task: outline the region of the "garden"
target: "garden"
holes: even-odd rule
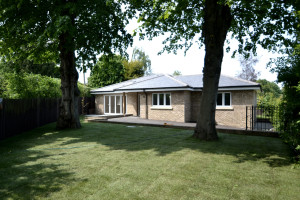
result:
[[[55,130],[55,122],[0,142],[0,199],[142,199],[298,199],[300,190],[300,170],[298,166],[291,162],[290,151],[289,147],[278,138],[236,135],[219,133],[219,140],[210,142],[200,141],[192,138],[193,131],[167,128],[119,125],[115,124],[89,123],[82,121],[83,128],[74,130]]]

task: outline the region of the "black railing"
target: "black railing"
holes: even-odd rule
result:
[[[280,120],[279,119],[279,108],[275,106],[246,106],[246,130],[270,131],[277,132],[279,131]]]

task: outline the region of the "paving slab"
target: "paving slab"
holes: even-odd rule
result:
[[[111,123],[123,124],[141,126],[153,126],[169,128],[174,128],[185,129],[194,130],[196,126],[196,123],[174,122],[175,121],[154,120],[145,119],[138,117],[132,116],[122,117],[124,116],[116,118],[100,119],[96,119],[88,120],[90,122]],[[216,128],[218,132],[225,133],[233,134],[246,135],[259,136],[274,137],[278,137],[278,133],[274,132],[252,131],[247,130],[240,128],[226,126],[218,125],[217,124]]]

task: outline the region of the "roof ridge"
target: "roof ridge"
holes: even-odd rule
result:
[[[191,87],[186,83],[184,82],[179,80],[172,76],[167,74],[164,75],[167,76],[169,78],[170,78],[175,81],[185,86]]]
[[[236,77],[234,77],[227,75],[221,74],[221,76],[223,76],[237,80],[245,82],[250,83],[254,85],[258,85],[260,84],[252,81],[251,81]]]
[[[153,77],[148,79],[142,80],[138,82],[134,82],[131,84],[125,85],[127,86],[123,86],[121,87],[116,89],[121,89],[121,88],[136,84],[137,83],[139,83],[153,79],[163,76],[163,74],[153,74]],[[131,79],[131,81],[135,80],[136,79]],[[138,79],[140,78],[135,78]]]
[[[108,87],[115,86],[122,83],[126,83],[137,79],[141,79],[146,77],[148,76],[142,76],[144,77],[139,77],[137,78],[124,81],[117,83],[116,83],[102,87],[92,90],[90,91],[97,91],[95,90],[102,88],[100,89],[104,89]],[[151,74],[153,75],[148,75],[151,76],[157,77],[157,74]],[[134,84],[132,83],[127,85],[125,86],[128,86]],[[148,80],[153,79],[151,78],[147,79],[145,80]],[[139,82],[143,82],[141,81],[143,80],[139,81]],[[123,86],[119,88],[125,87]]]
[[[177,77],[181,77],[192,76],[196,76],[203,75],[203,73],[201,74],[193,74],[185,75],[181,75],[175,76]],[[175,77],[174,77],[174,78],[175,78]]]

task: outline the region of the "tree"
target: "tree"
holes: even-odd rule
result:
[[[300,51],[298,49],[299,46],[295,46],[294,50],[289,56],[279,58],[276,62],[276,66],[274,70],[278,73],[278,82],[284,83],[282,100],[280,103],[280,107],[279,118],[281,123],[279,128],[281,137],[294,151],[296,160],[299,162],[300,160],[300,100],[299,102],[300,96]]]
[[[173,76],[178,76],[183,74],[179,71],[177,70],[176,70],[173,72]]]
[[[149,57],[142,49],[134,48],[132,55],[131,61],[125,60],[124,59],[123,63],[125,70],[125,80],[133,79],[136,78],[141,77],[145,75],[149,75],[152,73],[151,66],[151,61]]]
[[[274,82],[267,81],[266,79],[261,79],[256,81],[258,83],[260,83],[261,87],[261,91],[258,92],[258,105],[265,106],[274,106],[279,104],[281,95],[282,95],[282,92],[278,85]]]
[[[52,78],[47,76],[43,76],[39,74],[19,73],[5,73],[4,75],[0,75],[5,78],[5,85],[2,91],[0,91],[0,98],[16,99],[37,98],[56,98],[61,97],[60,80],[56,78]]]
[[[260,77],[260,72],[255,71],[254,66],[258,63],[258,59],[254,57],[253,53],[252,55],[251,53],[249,57],[240,56],[239,58],[240,64],[242,68],[242,70],[238,75],[237,73],[237,77],[242,78],[242,79],[251,81],[256,82],[258,77],[259,75]]]
[[[143,63],[141,61],[137,60],[130,61],[124,60],[123,62],[124,70],[125,68],[124,73],[125,71],[124,76],[125,80],[128,80],[144,76],[145,75],[145,71],[143,69]]]
[[[8,1],[0,1],[0,52],[7,60],[23,60],[27,58],[36,62],[48,63],[49,60],[60,60],[60,70],[62,97],[60,108],[59,118],[57,122],[57,128],[77,128],[81,127],[78,112],[78,98],[80,94],[77,84],[78,76],[76,65],[84,68],[92,66],[91,60],[96,64],[96,54],[105,53],[110,53],[117,50],[123,53],[123,49],[132,43],[132,36],[126,32],[125,26],[133,15],[134,10],[128,10],[125,5],[122,9],[120,2],[109,0],[41,0],[37,1],[27,0],[12,0]]]
[[[55,78],[60,78],[60,76],[59,67],[54,63],[45,63],[37,64],[30,60],[20,60],[16,61],[11,61],[1,62],[0,65],[0,69],[4,71],[2,72],[21,73],[29,73],[38,74]]]
[[[138,48],[134,48],[132,55],[132,57],[131,61],[140,61],[142,64],[142,71],[145,73],[142,75],[150,75],[152,72],[151,65],[151,61],[148,55],[146,55],[146,54],[143,50]]]
[[[283,45],[289,45],[292,37],[287,35],[297,28],[293,14],[292,0],[288,1],[274,0],[263,0],[259,1],[237,0],[227,1],[223,0],[189,1],[185,0],[181,1],[162,0],[150,1],[144,1],[133,1],[135,6],[141,10],[139,20],[142,24],[139,30],[139,36],[143,39],[146,35],[151,39],[159,35],[168,32],[169,35],[163,43],[164,45],[163,51],[174,52],[178,49],[185,48],[187,51],[193,43],[195,37],[200,46],[205,44],[205,54],[203,74],[203,86],[202,95],[196,128],[194,133],[194,137],[207,140],[215,140],[218,138],[215,126],[215,111],[218,85],[220,76],[224,45],[228,31],[232,33],[232,37],[237,39],[240,43],[238,51],[240,54],[244,51],[256,51],[257,43],[264,48],[275,51]]]
[[[132,57],[130,62],[126,58],[119,55],[114,54],[106,55],[102,55],[96,66],[93,67],[91,74],[88,80],[89,87],[102,87],[123,81],[132,79],[140,77],[147,75],[151,73],[151,61],[148,55],[144,51],[140,49],[134,48]]]
[[[122,62],[123,62],[124,58],[123,57],[119,55],[112,54],[110,55],[102,55],[99,60],[97,64],[95,65],[91,71],[91,75],[88,79],[88,85],[93,88],[102,87],[116,83],[117,83],[121,82],[125,80],[125,75],[124,77],[125,70]]]

